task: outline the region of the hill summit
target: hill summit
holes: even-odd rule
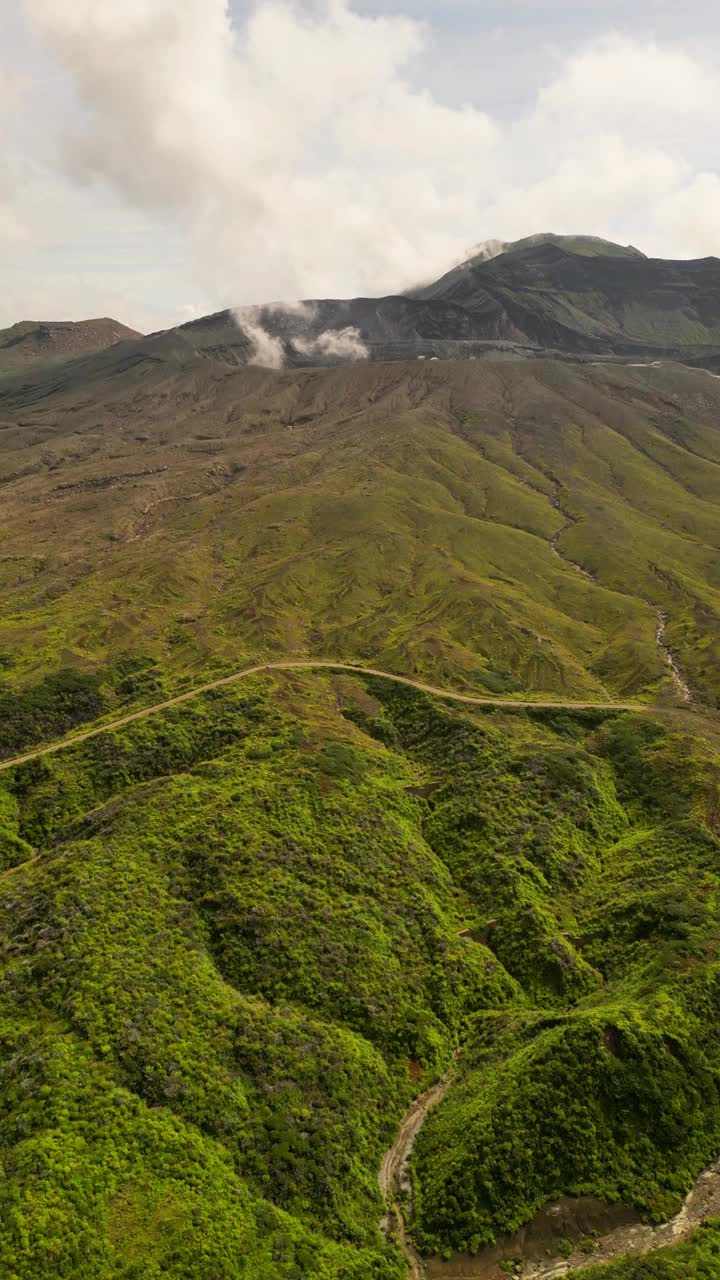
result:
[[[63,360],[100,351],[118,343],[141,337],[139,332],[109,318],[98,318],[78,322],[66,321],[22,321],[0,331],[0,373],[43,363]]]
[[[560,235],[550,232],[536,234],[514,241],[504,241],[497,239],[490,239],[478,244],[468,253],[467,258],[457,265],[456,270],[491,260],[505,253],[519,252],[525,249],[549,244],[561,248],[566,252],[591,257],[647,257],[644,253],[632,246],[623,246],[597,236],[577,235]]]

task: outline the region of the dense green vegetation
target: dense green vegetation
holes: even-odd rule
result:
[[[157,702],[177,690],[151,659],[124,657],[96,672],[81,672],[68,667],[49,674],[36,684],[16,689],[9,685],[0,686],[0,759],[11,757],[34,745],[56,741],[108,714],[114,718],[129,705]],[[0,656],[0,671],[13,669],[14,664]]]
[[[427,1249],[474,1246],[525,1220],[552,1195],[588,1191],[666,1215],[720,1145],[718,1027],[716,769],[714,740],[643,717],[457,711],[386,681],[299,675],[256,678],[0,775],[2,951],[0,1260],[10,1280],[35,1280],[37,1275],[247,1280],[401,1280],[403,1260],[379,1235],[379,1163],[408,1101],[461,1053],[450,1095],[426,1123],[415,1159],[419,1241]],[[145,696],[157,676],[137,663],[100,686],[107,701]]]
[[[476,734],[453,757],[452,771],[434,795],[426,836],[477,905],[495,917],[482,936],[534,1002],[532,1013],[482,1014],[472,1021],[456,1086],[420,1134],[416,1159],[420,1240],[427,1249],[476,1249],[500,1231],[513,1232],[549,1199],[565,1194],[589,1194],[612,1200],[630,1200],[659,1220],[675,1209],[699,1168],[716,1154],[720,1141],[718,1025],[718,873],[720,842],[706,821],[716,813],[717,771],[706,745],[642,719],[618,718],[594,729],[582,741],[516,754],[511,740]],[[436,751],[434,737],[416,751]]]
[[[569,1280],[715,1280],[720,1272],[720,1222],[715,1221],[702,1226],[691,1241],[674,1247],[660,1250],[645,1258],[630,1258],[602,1267],[594,1267],[571,1273]]]
[[[98,1275],[154,1275],[146,1259],[178,1276],[395,1276],[400,1263],[379,1246],[377,1171],[382,1150],[415,1086],[410,1077],[445,1066],[465,1019],[479,1008],[512,1002],[518,991],[485,950],[459,946],[457,903],[448,871],[421,839],[408,766],[354,732],[326,733],[322,722],[277,714],[258,690],[206,697],[181,710],[19,768],[2,778],[3,814],[18,862],[29,841],[42,850],[40,860],[4,881],[4,1087],[8,1122],[4,1132],[5,1193],[3,1259],[8,1276],[77,1275],[82,1256]]]
[[[0,476],[4,516],[0,579],[0,760],[272,657],[347,660],[503,698],[645,704],[656,713],[459,709],[387,681],[328,674],[265,674],[0,773],[0,1267],[4,1280],[405,1280],[403,1256],[382,1234],[378,1168],[411,1099],[447,1074],[453,1083],[421,1131],[412,1158],[414,1242],[425,1253],[473,1252],[524,1225],[554,1197],[582,1195],[631,1204],[655,1222],[673,1214],[698,1173],[720,1154],[720,735],[712,710],[720,706],[720,383],[702,371],[507,359],[270,371],[236,368],[238,329],[223,315],[125,348],[0,378]],[[580,243],[517,249],[481,270],[505,308],[509,289],[532,325],[566,326],[575,343],[656,342],[659,323],[688,348],[717,336],[717,319],[688,310],[707,264],[685,280],[682,307],[671,270],[672,313],[656,304],[656,265]],[[717,1223],[683,1247],[596,1273],[603,1280],[701,1280],[720,1271]],[[680,711],[665,644],[676,658],[695,701]],[[471,270],[441,282],[440,292],[484,288]],[[639,301],[616,292],[630,276],[651,288]],[[14,332],[30,353],[47,334]],[[579,285],[603,276],[603,296]]]
[[[0,688],[0,753],[10,757],[31,744],[59,739],[79,724],[97,719],[106,708],[98,676],[69,670],[64,670],[47,676],[41,683],[17,694]]]

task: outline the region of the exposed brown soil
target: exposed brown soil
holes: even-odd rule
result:
[[[395,1141],[383,1158],[379,1176],[380,1187],[387,1206],[387,1211],[380,1224],[381,1231],[389,1238],[393,1238],[399,1242],[406,1255],[412,1280],[422,1280],[426,1273],[422,1261],[408,1238],[407,1226],[412,1217],[412,1183],[409,1170],[409,1161],[415,1141],[431,1109],[439,1104],[446,1094],[450,1084],[450,1076],[448,1075],[414,1100],[405,1113]]]
[[[557,1280],[571,1272],[631,1255],[643,1256],[663,1247],[678,1243],[690,1237],[706,1219],[720,1215],[720,1167],[719,1163],[701,1174],[679,1214],[668,1223],[656,1226],[643,1223],[635,1211],[625,1206],[611,1206],[593,1199],[566,1199],[545,1207],[522,1230],[475,1255],[457,1255],[448,1261],[435,1258],[427,1261],[421,1274],[432,1280],[507,1280],[507,1271],[502,1269],[501,1263],[521,1258],[515,1274],[526,1280]],[[569,1256],[561,1256],[560,1242],[572,1243],[575,1247]]]

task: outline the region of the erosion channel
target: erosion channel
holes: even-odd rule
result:
[[[395,1239],[405,1252],[411,1280],[506,1280],[509,1265],[515,1263],[514,1275],[520,1280],[558,1280],[572,1272],[629,1255],[644,1256],[656,1250],[685,1241],[707,1220],[720,1215],[720,1161],[701,1173],[676,1217],[661,1225],[646,1224],[630,1206],[610,1205],[591,1199],[565,1199],[546,1206],[523,1229],[472,1255],[456,1255],[448,1260],[437,1258],[423,1260],[412,1245],[413,1195],[409,1163],[415,1141],[430,1111],[443,1101],[453,1081],[450,1073],[412,1102],[401,1121],[396,1140],[383,1159],[378,1180],[388,1208],[379,1226],[388,1239]]]

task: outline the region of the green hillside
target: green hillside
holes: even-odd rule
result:
[[[8,384],[0,402],[0,466],[6,522],[0,568],[4,601],[0,645],[8,686],[32,685],[47,672],[70,668],[101,672],[121,655],[160,663],[180,683],[272,655],[374,660],[385,669],[512,696],[664,699],[676,696],[665,656],[656,642],[659,610],[668,618],[665,640],[697,697],[715,705],[720,689],[718,654],[720,507],[718,503],[720,382],[696,370],[576,366],[537,361],[378,365],[272,374],[255,369],[218,374],[207,362],[173,355],[108,378],[104,355],[81,371],[68,365],[68,383]]]
[[[1,382],[0,470],[4,523],[0,568],[0,762],[269,660],[342,660],[528,706],[471,709],[371,675],[269,670],[0,772],[1,1037],[0,1260],[8,1280],[156,1280],[404,1280],[408,1268],[391,1221],[398,1211],[430,1277],[466,1254],[488,1273],[490,1254],[564,1198],[661,1224],[720,1153],[719,965],[720,382],[703,370],[513,359],[354,365],[331,369],[245,370],[176,332]],[[379,1179],[417,1098],[441,1080],[446,1092],[418,1132],[403,1198],[391,1177],[388,1206]],[[647,1274],[670,1280],[678,1257],[700,1277],[716,1243],[710,1228]],[[640,1280],[638,1274],[616,1262],[609,1280]]]
[[[405,1274],[398,1252],[381,1242],[378,1168],[406,1103],[462,1050],[455,1085],[420,1137],[415,1167],[421,1244],[430,1249],[482,1242],[557,1194],[587,1191],[667,1214],[720,1144],[717,1037],[717,745],[688,721],[543,713],[460,713],[384,681],[300,675],[264,677],[1,775],[3,875],[3,1183],[0,1208],[0,1255],[7,1276],[182,1277],[322,1277],[389,1280]]]
[[[516,252],[544,245],[551,245],[559,247],[568,253],[590,257],[631,258],[645,258],[644,254],[632,246],[623,246],[596,236],[578,235],[559,235],[552,233],[539,233],[508,244],[504,246],[505,252]]]

